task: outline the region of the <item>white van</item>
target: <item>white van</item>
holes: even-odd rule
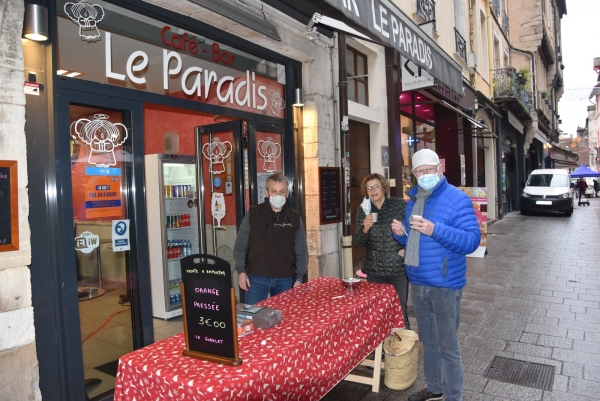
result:
[[[573,191],[570,186],[571,181],[570,175],[566,170],[556,169],[539,169],[532,171],[526,183],[522,183],[524,188],[521,197],[521,213],[525,215],[532,211],[555,211],[564,212],[568,217],[572,214],[574,205],[573,196]]]

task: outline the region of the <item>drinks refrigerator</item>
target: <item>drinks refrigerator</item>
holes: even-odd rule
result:
[[[197,208],[194,204],[196,189],[196,172],[194,156],[155,154],[145,156],[146,201],[147,207],[148,239],[150,254],[150,267],[153,317],[167,319],[182,315],[180,287],[181,275],[180,259],[186,256],[199,253],[199,246],[197,224]]]

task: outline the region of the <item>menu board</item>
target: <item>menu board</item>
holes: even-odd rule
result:
[[[183,355],[199,359],[236,366],[242,364],[238,354],[237,333],[237,319],[235,307],[235,294],[232,286],[231,267],[227,261],[210,255],[191,255],[181,259],[182,279],[181,287],[186,346]]]
[[[340,182],[341,172],[340,168],[336,167],[319,167],[320,219],[320,224],[325,224],[338,223],[342,221],[341,188]]]
[[[17,250],[19,249],[18,222],[18,197],[17,174],[17,161],[0,161],[0,252]]]

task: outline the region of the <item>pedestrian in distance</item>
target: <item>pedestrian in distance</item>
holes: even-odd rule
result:
[[[598,192],[600,192],[600,183],[596,180],[594,178],[593,182],[594,196],[597,197],[598,197]]]
[[[581,206],[582,202],[584,203],[587,201],[582,201],[582,197],[585,196],[585,192],[587,188],[587,184],[583,178],[580,178],[577,183],[577,189],[579,196],[578,206]]]
[[[240,289],[246,291],[245,304],[254,304],[266,299],[269,295],[273,296],[292,288],[301,285],[308,266],[308,251],[306,235],[302,219],[300,213],[287,205],[287,198],[289,194],[289,181],[287,177],[279,172],[268,176],[266,183],[266,195],[265,202],[250,208],[245,215],[239,228],[234,248],[234,254]]]
[[[438,155],[430,149],[424,149],[415,153],[412,158],[413,173],[417,179],[419,185],[408,191],[410,199],[407,205],[405,219],[401,222],[395,219],[392,224],[393,237],[406,246],[405,267],[410,284],[410,291],[417,320],[419,337],[423,342],[424,370],[427,387],[409,396],[408,401],[446,400],[451,401],[461,401],[463,382],[462,360],[458,337],[462,289],[466,283],[466,255],[475,251],[480,243],[480,232],[471,199],[461,190],[448,183],[442,172]]]
[[[394,285],[399,298],[406,328],[410,327],[407,314],[408,282],[404,267],[404,246],[395,241],[390,231],[390,225],[394,219],[403,219],[407,202],[400,198],[389,198],[389,184],[381,174],[373,173],[366,176],[362,181],[361,187],[364,197],[370,201],[370,213],[366,214],[361,204],[357,211],[355,230],[353,236],[353,244],[358,247],[366,247],[367,251],[361,271],[367,275],[368,282]]]

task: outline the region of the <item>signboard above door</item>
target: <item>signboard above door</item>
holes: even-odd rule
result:
[[[94,1],[94,6],[102,7],[104,11],[102,19],[96,22],[93,40],[82,40],[80,26],[63,8],[68,1],[59,0],[57,4],[58,60],[58,75],[128,88],[261,114],[284,119],[286,106],[285,85],[278,81],[278,77],[285,77],[280,72],[285,70],[281,65],[213,40],[202,35],[149,18],[101,0]]]

